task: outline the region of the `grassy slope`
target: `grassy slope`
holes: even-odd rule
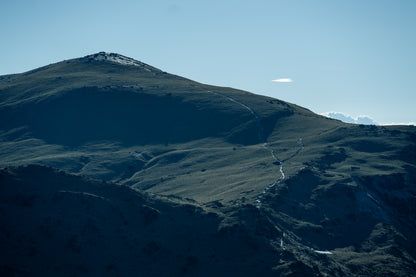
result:
[[[267,186],[279,178],[280,173],[269,152],[263,146],[264,141],[273,131],[282,134],[278,121],[285,125],[286,118],[302,113],[313,117],[309,111],[277,100],[232,89],[204,85],[148,67],[121,66],[117,64],[93,61],[84,58],[66,61],[25,73],[0,86],[1,112],[5,120],[1,123],[3,131],[3,150],[2,165],[38,162],[95,177],[121,182],[160,193],[172,193],[206,202],[214,200],[234,201],[248,198],[251,202]],[[288,152],[296,150],[297,137],[286,137],[278,140],[290,144]],[[319,118],[322,123],[318,128],[310,126],[317,131],[339,123],[327,119]],[[226,98],[230,97],[239,102],[252,108],[260,122],[244,107]],[[145,158],[136,159],[139,152],[145,154]],[[262,127],[259,141],[259,123]],[[23,126],[27,129],[15,129]]]
[[[414,240],[416,205],[415,200],[416,132],[414,127],[384,127],[349,125],[319,116],[295,105],[233,89],[204,85],[145,66],[135,67],[92,61],[84,58],[67,61],[9,78],[3,77],[0,86],[0,113],[5,120],[1,122],[0,166],[38,163],[56,167],[75,173],[116,182],[158,194],[179,196],[194,199],[200,204],[238,207],[257,204],[257,200],[261,200],[260,210],[267,221],[282,232],[271,240],[279,246],[282,241],[285,250],[307,266],[321,266],[329,262],[320,254],[314,255],[310,249],[331,250],[334,254],[327,257],[332,265],[329,270],[365,275],[376,270],[377,274],[402,274],[414,270]],[[271,149],[282,163],[286,178],[273,187],[269,186],[281,177],[280,166],[272,156]],[[275,268],[289,273],[294,260],[282,258],[283,263]],[[309,258],[305,258],[302,251],[308,251]],[[95,113],[88,112],[91,106],[95,107]],[[100,121],[105,123],[99,126],[93,124]]]

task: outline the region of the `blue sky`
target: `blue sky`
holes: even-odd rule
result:
[[[303,106],[317,113],[340,112],[356,117],[363,115],[370,116],[380,123],[397,123],[416,122],[416,0],[323,0],[223,1],[173,0],[134,1],[120,0],[116,1],[2,0],[0,4],[0,75],[22,72],[51,63],[103,51],[119,53],[152,65],[166,71],[208,84],[233,87],[270,96]],[[290,78],[293,82],[271,82],[282,78]]]

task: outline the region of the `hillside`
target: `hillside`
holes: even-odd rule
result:
[[[416,213],[416,128],[411,126],[371,126],[347,124],[317,115],[306,109],[287,102],[234,89],[207,85],[170,74],[125,56],[100,52],[86,57],[64,61],[20,74],[0,76],[0,159],[2,196],[1,200],[2,244],[11,246],[3,248],[1,270],[13,276],[37,271],[42,276],[78,267],[76,275],[111,275],[128,276],[135,271],[148,275],[211,275],[238,269],[240,275],[295,275],[306,276],[383,275],[408,276],[416,273],[415,251]],[[144,205],[160,216],[150,231],[143,212]],[[138,244],[159,249],[148,257],[137,249],[126,249],[127,245]],[[50,267],[36,268],[36,264],[47,264],[48,257],[57,250],[66,252]],[[64,242],[74,236],[79,249],[76,258]],[[124,220],[141,222],[133,225],[123,224],[123,235],[111,224]],[[49,219],[49,231],[60,235],[45,236],[42,230]],[[86,231],[91,222],[95,223],[94,232]],[[142,267],[132,261],[132,256],[144,263]],[[37,245],[35,255],[30,255],[33,243]],[[65,192],[59,201],[54,200],[61,191]],[[64,226],[79,226],[62,232]],[[102,258],[92,259],[96,251]],[[166,267],[164,272],[154,271],[160,267]],[[97,260],[106,261],[107,265],[99,264]],[[163,226],[170,226],[169,234]],[[149,265],[150,258],[155,268]]]

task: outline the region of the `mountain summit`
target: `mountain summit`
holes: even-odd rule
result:
[[[124,65],[131,65],[141,67],[146,65],[142,63],[131,58],[118,54],[114,53],[100,52],[99,53],[91,55],[89,55],[83,58],[90,60],[103,61],[108,61]]]
[[[0,274],[6,276],[44,275],[159,276],[209,276],[216,275],[263,276],[378,275],[408,276],[416,274],[416,200],[416,128],[411,126],[369,126],[348,124],[321,116],[291,103],[239,90],[203,84],[171,74],[119,54],[101,52],[80,58],[63,61],[20,74],[0,76],[0,195],[1,251]]]
[[[115,63],[122,65],[134,66],[142,68],[147,71],[150,72],[160,72],[160,70],[159,70],[139,61],[133,59],[116,53],[99,52],[99,53],[94,54],[86,56],[82,59],[89,61],[87,62],[96,61],[103,61]]]

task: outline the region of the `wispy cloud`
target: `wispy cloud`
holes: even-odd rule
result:
[[[373,125],[379,125],[379,123],[369,116],[365,115],[360,115],[356,117],[346,114],[339,112],[324,112],[326,113],[321,113],[321,115],[331,118],[335,119],[348,123],[358,124]]]
[[[272,80],[272,82],[287,83],[293,82],[293,80],[289,78],[280,78],[278,79]]]

